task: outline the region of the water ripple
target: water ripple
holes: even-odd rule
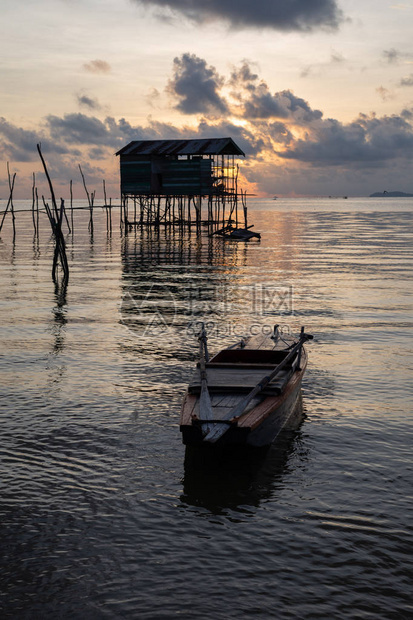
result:
[[[412,478],[411,449],[413,427],[411,374],[412,224],[410,203],[352,200],[337,202],[298,200],[256,201],[250,209],[258,230],[264,232],[261,243],[236,244],[165,231],[136,230],[127,237],[106,234],[104,214],[97,210],[94,238],[87,232],[87,213],[75,211],[75,235],[67,237],[71,278],[66,295],[57,295],[49,277],[53,248],[49,232],[42,230],[39,240],[33,239],[30,215],[24,227],[19,220],[15,247],[4,229],[0,247],[0,411],[3,438],[0,443],[2,543],[0,605],[3,618],[229,618],[406,619],[411,617]],[[252,326],[280,324],[295,332],[303,323],[316,339],[308,346],[310,361],[303,386],[303,421],[298,431],[284,435],[266,455],[232,453],[215,464],[196,461],[181,445],[178,424],[181,399],[197,358],[196,324],[201,318],[209,321],[210,351],[229,343]],[[153,322],[155,307],[164,323]]]

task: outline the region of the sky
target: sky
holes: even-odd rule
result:
[[[366,196],[375,191],[413,191],[413,2],[377,0],[122,0],[1,0],[0,41],[0,198],[8,198],[7,162],[11,174],[16,173],[15,198],[30,198],[34,172],[39,186],[45,181],[35,144],[40,143],[58,195],[67,196],[72,179],[75,197],[84,196],[79,163],[90,190],[101,196],[103,179],[109,196],[119,197],[119,162],[114,153],[132,140],[219,137],[232,137],[247,155],[241,163],[241,187],[259,196],[291,196],[330,195]]]

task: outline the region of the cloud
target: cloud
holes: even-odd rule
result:
[[[254,84],[259,78],[258,74],[252,72],[251,64],[248,60],[244,60],[241,66],[233,68],[229,82],[230,86],[237,86],[241,85],[247,89],[251,89],[255,88]]]
[[[318,75],[323,75],[333,67],[334,71],[336,71],[338,65],[346,65],[348,62],[346,58],[339,51],[332,50],[332,51],[328,60],[314,64],[304,66],[300,73],[300,78],[306,78],[310,76]]]
[[[290,115],[290,111],[288,107],[288,98],[283,96],[283,93],[279,93],[271,94],[266,84],[261,83],[244,102],[244,106],[243,117],[250,119],[272,119],[270,118],[286,119]]]
[[[305,100],[294,95],[290,90],[286,90],[272,94],[266,82],[262,80],[258,82],[258,76],[251,71],[249,66],[244,62],[240,70],[233,70],[231,76],[229,83],[236,90],[235,97],[240,103],[241,116],[245,119],[294,119],[298,123],[304,123],[321,118],[322,112],[318,110],[313,110]]]
[[[410,121],[411,120],[413,120],[413,109],[405,109],[400,113],[401,117]]]
[[[154,87],[150,89],[145,98],[146,101],[150,107],[154,108],[159,104],[161,97],[160,92]]]
[[[410,75],[406,77],[401,79],[400,84],[402,86],[413,86],[413,74],[410,74]]]
[[[192,134],[187,137],[214,138],[224,136],[230,136],[243,151],[248,156],[255,156],[262,152],[268,143],[268,140],[257,132],[251,127],[247,128],[233,123],[229,121],[223,121],[218,124],[210,124],[207,119],[201,119],[197,127],[192,129]]]
[[[36,160],[37,156],[36,144],[40,142],[51,152],[61,154],[67,152],[67,147],[56,144],[50,140],[50,137],[41,130],[36,131],[23,129],[9,122],[4,118],[0,116],[0,152],[3,159],[8,159],[12,161],[25,162]]]
[[[109,146],[113,145],[113,135],[108,130],[107,125],[96,117],[92,117],[79,113],[71,113],[60,117],[53,115],[46,116],[46,123],[53,140],[57,142],[63,141],[68,144],[91,144],[96,145],[105,144]]]
[[[394,48],[390,48],[392,49],[382,51],[382,55],[385,61],[389,64],[396,65],[401,63],[405,64],[407,63],[411,64],[411,61],[413,57],[413,53],[402,52]]]
[[[176,109],[186,114],[226,114],[228,110],[227,104],[224,99],[220,96],[219,91],[222,87],[224,83],[224,79],[219,76],[215,68],[211,66],[207,66],[206,61],[193,54],[185,53],[179,58],[175,58],[173,68],[174,74],[167,87],[168,92],[179,100]]]
[[[234,28],[240,29],[251,28],[268,28],[287,31],[309,31],[320,28],[335,30],[343,20],[343,13],[338,7],[336,0],[296,0],[292,1],[278,0],[256,0],[252,2],[248,0],[210,0],[202,2],[195,0],[135,0],[138,4],[158,9],[167,9],[183,15],[194,22],[202,24],[213,21],[222,20]]]
[[[111,70],[111,66],[106,61],[98,59],[97,59],[84,64],[83,67],[87,72],[93,73],[97,74],[98,73],[108,74]]]
[[[248,157],[243,169],[248,170],[249,182],[259,181],[259,189],[276,187],[275,178],[286,188],[303,190],[308,180],[309,191],[334,193],[334,178],[339,186],[357,178],[358,188],[363,187],[363,175],[368,188],[372,180],[396,170],[399,179],[401,169],[410,179],[413,159],[413,106],[391,116],[361,115],[348,124],[332,118],[324,118],[321,111],[312,108],[309,102],[288,90],[272,92],[253,64],[245,60],[238,67],[232,68],[228,77],[223,77],[203,59],[191,54],[184,54],[174,61],[172,77],[167,90],[178,99],[177,107],[183,114],[181,123],[165,123],[150,117],[141,125],[133,125],[125,118],[99,117],[92,105],[85,103],[89,113],[74,112],[62,115],[48,115],[36,130],[21,128],[0,117],[0,153],[3,159],[13,162],[37,161],[36,143],[41,141],[44,155],[59,154],[50,158],[56,180],[66,183],[76,172],[77,163],[94,168],[96,179],[100,173],[96,163],[111,169],[113,187],[118,185],[118,167],[113,154],[131,140],[210,138],[230,135]],[[392,96],[387,89],[381,87],[376,91],[384,98]],[[197,116],[187,122],[186,115],[190,113]]]
[[[82,107],[88,108],[90,110],[99,110],[101,109],[101,105],[99,103],[97,99],[88,96],[84,94],[77,94],[76,97],[79,106]]]
[[[382,165],[391,160],[399,158],[413,159],[413,126],[401,115],[386,116],[378,119],[374,114],[369,116],[362,114],[354,121],[346,125],[334,119],[322,120],[312,128],[312,134],[308,133],[305,139],[297,139],[289,149],[278,153],[280,157],[308,163],[314,166],[345,166],[351,168],[365,167]]]
[[[345,57],[339,52],[333,51],[331,55],[331,63],[336,64],[345,62]]]
[[[305,78],[309,77],[313,71],[313,66],[311,65],[306,65],[308,66],[304,67],[300,73],[300,77]]]
[[[381,86],[377,88],[376,87],[376,91],[384,102],[395,98],[395,95],[391,91],[386,88],[382,86]]]
[[[396,49],[392,48],[391,49],[383,51],[383,55],[386,61],[390,64],[396,64],[399,62],[400,58],[400,54]]]
[[[269,123],[268,128],[267,128],[272,141],[278,144],[288,145],[292,143],[294,138],[292,133],[286,124],[279,122]]]

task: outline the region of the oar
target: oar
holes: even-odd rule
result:
[[[201,420],[212,420],[213,416],[212,405],[208,389],[206,367],[206,361],[208,361],[208,354],[206,341],[207,339],[206,332],[203,323],[199,337],[200,347],[200,359],[199,364],[200,368],[201,388],[199,403],[199,416]],[[202,431],[205,436],[213,430],[214,425],[207,422],[201,425]]]
[[[300,357],[301,349],[305,341],[313,337],[304,333],[303,329],[302,329],[299,340],[291,349],[287,355],[281,363],[277,365],[275,369],[268,375],[263,377],[241,402],[221,419],[225,421],[238,418],[244,411],[248,404],[252,401],[254,397],[262,391],[285,366],[292,361],[298,352]],[[214,428],[204,437],[204,441],[214,443],[230,428],[225,424],[216,424]]]

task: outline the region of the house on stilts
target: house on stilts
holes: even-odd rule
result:
[[[120,169],[122,220],[126,228],[142,225],[164,226],[196,226],[197,232],[201,231],[201,225],[207,225],[210,234],[215,234],[222,229],[230,230],[242,224],[247,230],[247,217],[246,194],[238,189],[239,158],[246,156],[230,137],[213,139],[169,140],[137,140],[131,142],[116,153],[120,160]]]

